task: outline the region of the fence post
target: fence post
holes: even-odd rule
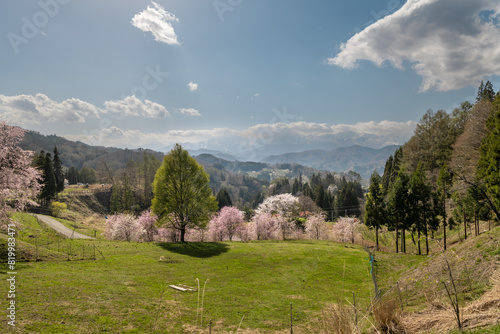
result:
[[[212,321],[210,318],[209,325],[209,334],[211,334]]]
[[[355,292],[351,293],[353,294],[353,303],[355,314],[355,325],[357,329],[358,321],[357,312],[356,303]]]
[[[293,334],[293,306],[291,302],[290,305],[290,333]]]

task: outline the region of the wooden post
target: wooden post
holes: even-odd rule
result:
[[[356,303],[355,292],[352,292],[353,296],[353,303],[355,314],[355,325],[357,329],[358,321],[357,312]]]
[[[209,325],[209,334],[211,334],[212,321],[210,318]]]
[[[291,302],[290,305],[290,333],[293,334],[293,307]]]

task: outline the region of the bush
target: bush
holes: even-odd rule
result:
[[[60,217],[61,214],[67,210],[67,204],[55,201],[50,204],[50,209],[52,213],[52,215],[56,217]]]

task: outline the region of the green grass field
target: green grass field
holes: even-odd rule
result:
[[[335,301],[342,292],[351,299],[355,291],[358,305],[368,305],[372,291],[367,255],[360,247],[324,242],[299,241],[240,243],[195,243],[183,244],[114,242],[110,241],[71,241],[74,251],[83,246],[89,250],[95,245],[105,257],[98,255],[96,261],[89,259],[81,260],[77,253],[68,260],[61,246],[60,256],[47,260],[17,263],[17,331],[24,333],[200,333],[201,314],[197,317],[198,292],[180,292],[167,286],[171,284],[183,284],[195,287],[197,277],[203,285],[208,278],[204,298],[203,329],[207,329],[208,320],[212,319],[214,333],[235,331],[243,318],[241,328],[271,333],[288,328],[290,320],[290,303],[293,304],[294,325],[297,333],[306,333],[311,320],[317,316],[328,302]],[[52,235],[25,215],[18,215],[25,223],[26,230],[43,232],[47,237]],[[7,321],[1,321],[0,332],[8,331]],[[49,247],[51,254],[57,253],[53,242]],[[6,279],[6,269],[2,268],[2,282]],[[43,241],[38,251],[43,251]],[[34,242],[23,237],[26,242]]]
[[[8,327],[6,316],[0,323],[0,332],[35,333],[208,333],[208,321],[213,320],[212,333],[235,333],[240,324],[243,333],[290,333],[290,303],[293,307],[294,333],[318,333],[318,328],[329,305],[341,301],[350,309],[354,291],[360,318],[369,313],[367,309],[374,294],[367,252],[357,245],[305,240],[286,241],[195,243],[133,243],[109,241],[101,238],[89,241],[67,239],[59,235],[28,214],[15,214],[11,217],[21,224],[16,238],[18,259],[16,282],[17,328]],[[434,292],[436,296],[443,296],[444,292],[438,281],[446,278],[443,268],[442,255],[423,256],[377,252],[375,256],[379,286],[388,298],[403,299],[405,310],[419,310],[429,306],[427,296]],[[476,274],[471,286],[470,273],[489,273],[500,255],[498,244],[500,229],[495,230],[462,244],[454,244],[449,257],[460,283],[462,305],[479,297],[487,287],[487,275],[480,279]],[[181,284],[197,287],[197,278],[201,284],[200,295],[196,292],[180,292],[167,286],[171,284]],[[0,268],[0,279],[7,294],[7,268],[4,263]],[[198,301],[206,281],[202,324]],[[5,234],[0,234],[0,245],[4,251],[7,238]],[[395,293],[396,281],[401,281],[402,295]],[[496,327],[469,333],[495,333]],[[1,307],[5,316],[8,300],[4,298]],[[369,332],[370,323],[364,319],[365,332]],[[63,221],[67,226],[73,222]]]

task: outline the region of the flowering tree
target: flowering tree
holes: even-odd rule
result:
[[[298,198],[290,194],[281,194],[266,198],[258,207],[256,211],[257,214],[264,213],[268,213],[276,217],[280,231],[281,231],[283,239],[292,231],[295,226],[294,216],[295,218],[300,210]]]
[[[149,242],[154,241],[154,236],[159,234],[158,233],[158,229],[156,227],[157,216],[152,213],[151,210],[147,210],[142,213],[139,217],[137,221],[139,225],[143,232],[142,236],[141,236],[144,241],[148,241]]]
[[[356,237],[359,233],[357,230],[359,223],[356,218],[340,218],[337,223],[333,225],[332,232],[332,236],[335,241],[340,242],[345,242],[343,243],[349,242],[354,243]]]
[[[319,239],[326,234],[326,230],[327,228],[323,215],[318,214],[314,214],[307,219],[306,224],[306,231],[310,239]]]
[[[210,227],[217,236],[217,240],[221,242],[224,237],[227,237],[231,241],[233,237],[238,231],[242,227],[243,221],[243,214],[240,210],[235,207],[229,207],[227,206],[222,208],[218,214],[212,219],[210,223]]]
[[[210,238],[214,241],[223,241],[225,233],[225,229],[222,222],[216,214],[210,221],[208,227],[208,231]]]
[[[272,239],[276,238],[276,235],[279,228],[277,220],[274,216],[269,213],[257,213],[254,217],[248,228],[250,237],[256,240],[265,240]]]
[[[132,240],[138,240],[142,233],[142,229],[138,222],[132,215],[128,214],[116,214],[107,219],[106,224],[106,234],[109,239],[116,240],[125,240],[130,242]]]
[[[40,191],[40,185],[38,181],[41,174],[38,170],[31,166],[32,160],[33,152],[20,149],[17,145],[24,136],[25,131],[21,128],[9,126],[4,122],[0,122],[0,221],[7,222],[7,209],[19,210],[23,210],[27,204],[38,205],[32,200]]]

